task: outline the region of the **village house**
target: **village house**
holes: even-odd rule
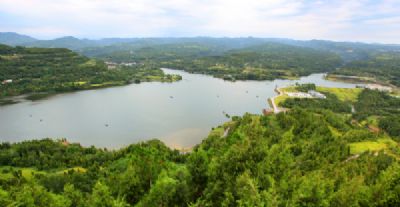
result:
[[[128,66],[132,66],[138,64],[135,62],[124,62],[119,65]]]
[[[324,99],[327,97],[325,95],[321,93],[314,90],[309,90],[308,93],[309,94],[313,97],[316,98]]]
[[[311,91],[308,91],[308,93],[302,92],[286,92],[286,93],[289,97],[300,98],[314,98],[325,99],[326,97],[325,95],[319,92],[313,90],[309,90]]]
[[[289,97],[302,98],[312,98],[312,96],[310,94],[302,92],[286,92],[286,93]]]
[[[117,68],[118,64],[113,62],[107,62],[109,61],[105,62],[105,64],[106,64],[108,69],[110,70],[115,69]]]
[[[9,80],[3,80],[2,83],[3,85],[12,83],[14,81],[11,79],[7,79]]]

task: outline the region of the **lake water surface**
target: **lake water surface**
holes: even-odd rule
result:
[[[94,145],[98,147],[117,148],[148,139],[157,138],[165,142],[170,147],[189,147],[199,143],[207,135],[211,128],[219,125],[228,120],[223,112],[233,115],[242,115],[247,112],[260,114],[264,108],[269,108],[267,99],[275,95],[274,88],[298,83],[314,83],[321,86],[332,87],[353,88],[356,84],[334,82],[323,79],[323,74],[315,74],[296,80],[252,81],[242,81],[230,82],[204,75],[192,74],[175,70],[163,69],[166,73],[182,75],[183,80],[175,83],[163,83],[151,82],[103,89],[82,91],[58,95],[39,101],[26,101],[16,104],[0,107],[0,142],[5,141],[15,142],[27,139],[54,138],[66,138],[71,142],[79,142],[85,146]]]

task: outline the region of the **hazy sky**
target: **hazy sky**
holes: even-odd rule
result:
[[[39,38],[51,38],[70,35],[78,37],[94,38],[109,37],[170,37],[193,36],[215,36],[244,37],[248,36],[261,37],[280,37],[300,39],[320,39],[343,40],[373,42],[400,43],[400,0],[322,0],[316,1],[306,0],[156,0],[0,0],[0,31],[11,31],[30,35]]]

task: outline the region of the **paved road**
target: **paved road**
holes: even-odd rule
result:
[[[273,108],[275,114],[282,112],[281,111],[277,105],[276,106],[275,99],[277,97],[283,95],[282,91],[278,88],[276,88],[275,91],[278,92],[278,95],[275,96],[271,98],[271,101]]]

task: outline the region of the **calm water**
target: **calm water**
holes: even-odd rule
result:
[[[197,75],[179,71],[164,69],[166,73],[181,74],[184,80],[174,83],[143,83],[111,88],[76,92],[54,96],[48,99],[34,102],[27,101],[17,104],[0,107],[0,141],[20,141],[26,139],[43,138],[47,137],[58,138],[64,137],[73,142],[79,142],[86,146],[93,145],[100,147],[116,148],[140,141],[155,138],[159,138],[171,147],[188,147],[201,142],[207,135],[211,128],[228,120],[222,112],[232,115],[241,115],[247,112],[260,114],[263,108],[268,108],[267,99],[275,95],[274,88],[292,84],[296,82],[303,83],[311,82],[321,86],[334,87],[355,87],[355,84],[342,83],[323,80],[323,74],[314,74],[295,81],[286,80],[264,81],[245,81],[229,82],[203,75]]]

